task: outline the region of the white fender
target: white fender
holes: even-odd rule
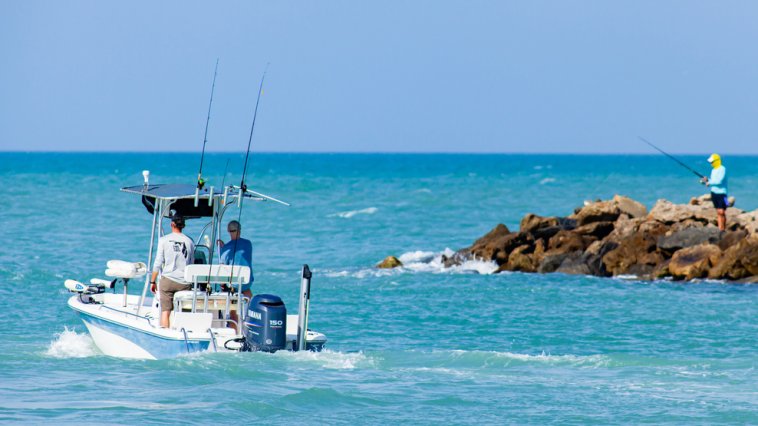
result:
[[[64,285],[69,291],[74,292],[80,293],[88,289],[89,286],[86,285],[78,281],[70,279],[66,279],[68,280],[65,280]]]

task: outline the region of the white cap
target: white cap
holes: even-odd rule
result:
[[[709,163],[713,163],[717,158],[715,154],[713,154],[709,156],[707,160]]]

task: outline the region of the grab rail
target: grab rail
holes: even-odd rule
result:
[[[181,328],[181,332],[183,333],[186,347],[187,351],[187,353],[190,353],[190,350],[188,341],[187,330],[186,332],[185,328]]]
[[[214,351],[214,352],[218,352],[214,334],[213,333],[211,328],[210,328],[206,331],[208,332],[210,336],[210,340],[212,344]]]

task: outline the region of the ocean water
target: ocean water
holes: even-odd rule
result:
[[[117,191],[122,186],[142,184],[141,170],[151,169],[153,183],[194,182],[199,154],[52,154],[0,153],[0,176],[4,182],[3,199],[4,246],[0,258],[0,423],[102,424],[209,423],[238,424],[257,421],[273,424],[376,424],[381,423],[536,424],[752,424],[758,423],[758,286],[706,281],[691,283],[649,282],[551,274],[492,274],[493,265],[476,261],[445,271],[434,261],[445,251],[463,248],[501,222],[516,230],[523,214],[566,215],[585,200],[625,194],[650,206],[660,197],[682,203],[704,191],[693,176],[663,156],[292,154],[252,154],[247,184],[255,189],[293,203],[290,208],[270,203],[246,203],[242,213],[243,235],[254,241],[255,291],[277,293],[295,311],[300,269],[305,262],[314,270],[310,327],[328,335],[328,349],[321,353],[277,353],[203,354],[158,361],[119,360],[102,355],[93,345],[83,325],[66,306],[65,278],[102,277],[107,259],[146,261],[151,218],[135,196]],[[758,157],[724,156],[738,208],[758,209]],[[239,183],[243,155],[215,153],[207,156],[204,173],[213,185]],[[401,257],[406,267],[389,271],[372,268],[389,254]],[[683,160],[707,173],[706,156],[686,156]],[[190,222],[188,232],[193,238],[201,226]]]

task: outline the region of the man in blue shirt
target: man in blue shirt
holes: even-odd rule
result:
[[[726,227],[726,210],[728,207],[728,181],[726,172],[726,168],[722,164],[720,155],[714,153],[707,160],[711,165],[713,169],[709,178],[703,178],[702,182],[710,188],[712,201],[717,211],[717,220],[718,226],[721,231],[725,231]]]
[[[220,258],[222,264],[240,266],[246,266],[250,267],[250,281],[242,285],[242,293],[249,298],[252,298],[251,286],[254,280],[252,268],[252,254],[253,250],[251,241],[241,237],[241,225],[237,220],[231,220],[227,227],[231,239],[226,244],[218,239],[218,244],[220,248]]]

